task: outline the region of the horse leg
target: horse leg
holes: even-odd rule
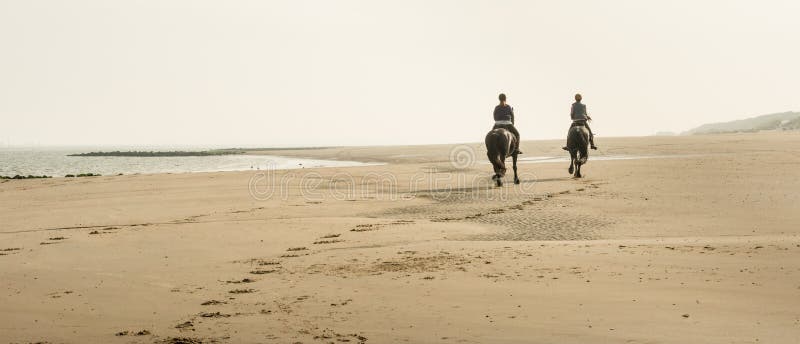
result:
[[[498,174],[497,173],[492,176],[492,180],[494,181],[496,186],[502,186],[502,177]]]
[[[581,156],[581,164],[586,164],[586,163],[588,160],[589,155],[589,151],[588,146],[584,146],[581,150],[580,152]]]
[[[499,186],[500,180],[500,176],[501,168],[498,164],[498,162],[496,158],[496,154],[491,151],[491,149],[490,148],[488,152],[487,150],[487,156],[493,167],[494,173],[491,178],[495,183],[498,187]]]
[[[582,178],[581,169],[582,165],[586,163],[588,159],[588,143],[584,143],[581,147],[579,151],[580,157],[576,163],[577,167],[576,172],[576,177],[578,178]]]
[[[517,168],[517,160],[518,154],[516,153],[515,152],[512,156],[513,167],[514,175],[514,183],[516,184],[520,184],[520,181],[518,177]]]
[[[571,176],[574,172],[575,161],[576,159],[574,151],[570,150],[570,165],[568,171]]]
[[[487,153],[487,157],[490,163],[492,164],[493,170],[495,172],[495,176],[497,174],[498,168],[493,155],[490,148],[489,152],[488,150]],[[494,176],[491,178],[494,179]]]
[[[575,166],[576,166],[575,171],[574,177],[576,178],[580,178],[582,177],[581,172],[582,161],[583,157],[581,156],[576,159]]]

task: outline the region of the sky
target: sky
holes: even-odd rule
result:
[[[701,124],[800,109],[800,0],[590,1],[374,1],[206,1],[202,0],[90,1],[0,0],[0,145],[152,145],[282,146],[369,145],[480,142],[493,123],[492,112],[500,92],[508,94],[523,140],[562,138],[570,124],[569,111],[575,92],[583,94],[597,137],[651,135],[660,131],[681,132]]]

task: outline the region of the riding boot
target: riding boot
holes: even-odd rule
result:
[[[594,137],[592,134],[590,137],[590,148],[594,150],[597,150],[597,148],[594,142]]]

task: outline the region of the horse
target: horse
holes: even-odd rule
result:
[[[570,174],[574,174],[574,178],[582,178],[581,170],[581,166],[587,162],[588,158],[589,132],[583,125],[576,123],[568,130],[567,147],[571,158],[570,165],[568,170]]]
[[[517,144],[515,136],[509,131],[503,128],[497,128],[488,132],[485,138],[485,142],[487,150],[487,157],[492,164],[495,172],[492,178],[498,187],[503,186],[502,179],[506,172],[506,168],[505,161],[507,157],[511,156],[513,161],[514,183],[519,185],[520,181],[517,174],[517,155],[515,148]]]

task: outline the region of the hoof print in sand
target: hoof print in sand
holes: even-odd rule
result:
[[[277,269],[263,270],[260,269],[251,271],[250,270],[250,274],[254,274],[258,275],[265,274],[269,274],[274,273],[278,271]]]
[[[6,248],[4,249],[0,249],[0,256],[5,255],[14,254],[21,250],[20,248]]]
[[[115,233],[110,231],[112,230],[119,229],[119,227],[106,227],[99,230],[93,230],[88,234],[93,235],[104,234],[111,233]]]
[[[292,252],[299,251],[303,251],[308,249],[305,247],[294,247],[292,248],[288,248],[287,251]]]
[[[341,342],[348,342],[355,341],[356,343],[363,344],[367,342],[367,338],[361,335],[357,334],[340,334],[333,331],[329,329],[325,329],[321,334],[313,336],[315,340],[321,340],[332,339],[336,338],[336,341]]]
[[[216,305],[227,304],[227,302],[226,301],[210,300],[202,303],[200,304],[204,306],[212,305]]]
[[[162,341],[156,343],[163,344],[203,344],[203,341],[201,339],[184,337],[175,337],[171,338],[168,338]]]
[[[41,242],[40,245],[46,245],[55,244],[67,239],[66,237],[52,237],[48,239],[50,241]]]
[[[186,321],[186,322],[179,324],[175,326],[176,329],[187,330],[189,329],[194,330],[193,327],[193,323],[190,321]]]
[[[349,231],[353,232],[362,232],[378,230],[380,228],[380,224],[359,224],[354,227],[354,228]]]
[[[241,280],[231,280],[225,281],[225,283],[230,284],[235,284],[248,283],[252,283],[257,281],[249,278],[245,278]],[[251,273],[253,273],[252,271]]]
[[[200,317],[209,318],[226,318],[231,316],[230,314],[226,314],[218,312],[206,312],[198,314]]]
[[[54,292],[46,295],[50,296],[52,298],[58,298],[62,297],[62,293],[63,292]],[[65,291],[63,293],[64,294],[66,295],[74,293],[73,291],[69,290]]]
[[[116,332],[115,336],[125,336],[129,335],[140,336],[144,336],[151,335],[151,332],[147,330],[142,330],[134,332],[125,330],[117,333]]]
[[[349,231],[354,232],[363,232],[379,230],[383,227],[387,226],[411,224],[415,222],[412,220],[396,220],[389,223],[362,224],[357,225]]]
[[[257,290],[253,289],[235,289],[228,292],[231,294],[240,294],[253,293]]]
[[[346,305],[352,301],[353,301],[352,299],[348,299],[338,303],[330,303],[330,306],[334,306],[332,307],[338,306],[342,306]]]
[[[343,242],[343,240],[339,240],[336,239],[332,240],[321,240],[313,242],[313,244],[317,244],[315,245],[322,244],[331,244],[336,243]]]

